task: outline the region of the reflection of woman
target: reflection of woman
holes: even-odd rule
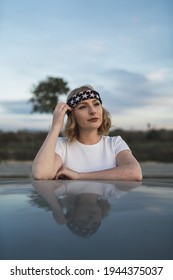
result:
[[[114,137],[107,136],[111,123],[109,115],[102,105],[102,101],[100,95],[91,87],[86,85],[72,91],[69,95],[66,103],[59,103],[56,107],[53,116],[52,126],[48,134],[33,163],[33,177],[40,180],[57,178],[58,179],[64,176],[69,179],[82,180],[90,179],[113,180],[136,180],[138,181],[142,179],[141,169],[138,162],[133,156],[128,146],[120,136]],[[67,137],[58,137],[64,122],[64,117],[67,112],[68,116],[65,131]]]
[[[121,189],[118,189],[115,184],[107,183],[81,181],[76,182],[72,181],[33,181],[33,185],[41,196],[48,202],[52,210],[53,215],[55,220],[60,224],[67,224],[68,228],[73,232],[78,235],[84,237],[88,237],[97,231],[101,223],[101,220],[109,213],[110,205],[107,199],[108,196],[113,196],[119,198],[125,194],[133,188],[137,186],[137,181],[134,185],[126,183],[124,187],[123,182],[119,182]]]
[[[83,194],[73,195],[65,195],[62,197],[58,197],[58,200],[61,205],[63,209],[63,213],[67,220],[67,225],[70,230],[74,233],[80,236],[84,237],[88,237],[93,234],[97,231],[101,223],[102,218],[104,218],[108,213],[110,206],[106,198],[102,197],[101,197],[97,194],[91,193],[89,194],[85,193],[81,193]]]

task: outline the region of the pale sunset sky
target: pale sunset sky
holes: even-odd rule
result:
[[[0,0],[0,71],[1,75],[0,90],[0,130],[9,131],[14,131],[22,129],[37,130],[48,130],[51,124],[51,114],[31,114],[31,105],[27,101],[32,97],[31,92],[33,85],[37,85],[39,81],[44,80],[48,76],[59,77],[67,81],[71,90],[84,84],[91,84],[101,95],[104,107],[111,113],[113,127],[125,129],[146,129],[148,123],[154,128],[168,128],[173,129],[173,0],[167,0],[31,0]]]

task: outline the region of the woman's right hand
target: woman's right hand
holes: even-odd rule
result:
[[[59,103],[58,103],[54,110],[53,115],[52,127],[57,127],[57,126],[61,129],[63,126],[64,122],[64,118],[67,111],[71,111],[72,109],[65,103],[61,102]]]

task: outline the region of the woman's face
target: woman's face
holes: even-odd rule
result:
[[[100,224],[102,217],[102,212],[100,206],[96,205],[98,204],[92,205],[93,204],[90,204],[86,205],[82,205],[78,206],[78,207],[75,212],[73,217],[78,224],[79,225],[81,226],[89,229],[90,228],[96,227]]]
[[[80,131],[81,130],[86,130],[97,129],[101,126],[103,117],[103,109],[101,104],[99,100],[95,99],[88,99],[77,104],[77,105],[74,109],[74,116],[78,125]]]

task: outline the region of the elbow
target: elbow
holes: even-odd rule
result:
[[[142,181],[143,180],[143,176],[142,171],[141,169],[140,172],[138,175],[138,181]]]
[[[143,179],[143,175],[142,170],[140,165],[138,165],[137,176],[137,180],[135,181],[142,181]]]
[[[137,181],[142,181],[143,177],[141,172],[140,174],[134,174],[134,179],[132,180]]]
[[[44,172],[41,170],[33,168],[32,171],[32,176],[34,180],[53,180],[55,177],[55,175],[51,174],[46,174],[48,173]]]
[[[124,173],[125,180],[130,181],[142,181],[143,178],[142,171],[139,165],[136,166],[132,165],[134,166],[127,167],[125,168]]]
[[[131,173],[127,175],[125,179],[125,180],[130,181],[136,181],[138,182],[142,181],[143,178],[142,175],[143,174]]]
[[[41,175],[42,174],[32,173],[32,178],[35,180],[47,180],[47,178]]]
[[[35,180],[52,180],[56,177],[51,176],[53,177],[49,176],[46,176],[42,174],[32,174],[32,178]]]
[[[131,174],[131,179],[135,181],[142,181],[143,177],[142,171],[140,167],[135,169],[134,169],[132,173]]]

